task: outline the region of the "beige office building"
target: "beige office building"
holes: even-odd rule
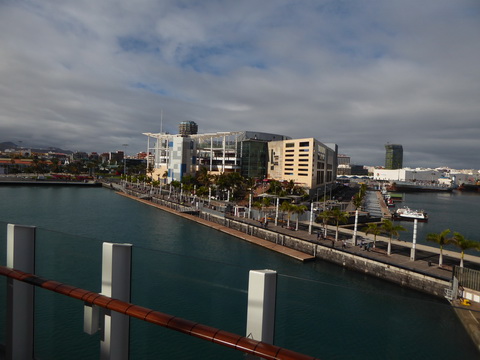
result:
[[[268,143],[269,156],[268,171],[268,178],[280,181],[288,181],[292,180],[299,185],[309,189],[311,194],[318,188],[322,188],[334,182],[336,178],[337,158],[338,146],[334,144],[328,146],[313,138],[306,138],[304,139],[298,139],[278,141],[272,141]]]

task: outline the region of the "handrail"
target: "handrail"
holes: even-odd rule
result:
[[[270,360],[317,360],[313,357],[309,356],[270,344],[252,339],[195,322],[170,315],[157,311],[130,303],[126,302],[56,281],[45,279],[36,275],[4,266],[0,266],[0,275],[48,290],[104,308],[111,310],[154,324],[192,336],[243,352],[248,354]]]

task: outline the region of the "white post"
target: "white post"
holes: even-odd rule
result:
[[[410,260],[415,261],[416,249],[416,244],[417,228],[418,220],[416,219],[414,219],[413,240],[410,257]]]
[[[355,212],[355,221],[354,228],[353,241],[353,245],[356,246],[357,244],[357,239],[356,241],[357,233],[358,217],[358,208]]]
[[[211,198],[211,187],[209,187],[208,203],[210,206]]]
[[[278,224],[279,208],[279,197],[277,197],[276,202],[276,211],[275,222],[275,226],[279,225]]]
[[[276,286],[277,272],[272,270],[251,270],[249,273],[248,300],[247,319],[247,324],[246,333],[247,337],[255,340],[273,344],[274,338],[275,311],[276,297]]]
[[[312,201],[311,205],[310,214],[309,230],[309,234],[312,234],[313,216],[313,209],[314,205]]]
[[[34,335],[34,286],[8,278],[7,281],[7,310],[6,351],[6,359],[22,359],[29,360],[33,359]],[[35,227],[8,224],[7,229],[7,267],[14,268],[29,273],[34,273],[35,253]]]
[[[130,302],[131,262],[131,244],[103,243],[102,272],[102,283],[101,294],[107,296],[123,301]],[[100,359],[105,360],[110,359],[121,360],[129,358],[129,316],[112,311],[107,311],[104,315],[104,333],[101,342],[101,354]]]
[[[249,196],[249,200],[248,215],[248,219],[252,218],[251,217],[251,213],[252,201],[252,195],[250,192]]]

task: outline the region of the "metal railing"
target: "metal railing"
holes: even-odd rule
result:
[[[242,352],[247,354],[265,359],[302,360],[314,360],[315,358],[260,341],[205,325],[123,301],[80,288],[52,280],[45,279],[36,275],[4,266],[0,266],[0,275],[15,280],[48,290],[72,298],[79,300],[87,304],[93,305],[116,312],[172,330]]]
[[[453,276],[457,278],[459,283],[462,287],[467,288],[478,291],[480,291],[480,271],[468,268],[460,267],[455,265],[453,272]]]

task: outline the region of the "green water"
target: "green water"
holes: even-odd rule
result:
[[[167,313],[239,334],[245,334],[248,273],[249,269],[273,269],[279,272],[275,337],[276,345],[323,359],[478,359],[478,353],[450,307],[443,301],[320,261],[303,264],[284,256],[244,242],[238,239],[123,197],[105,189],[30,187],[0,187],[0,263],[5,265],[6,223],[37,226],[36,271],[38,275],[95,291],[100,291],[102,241],[133,243],[132,302]],[[83,303],[38,288],[36,295],[36,359],[97,359],[99,352],[99,334],[90,336],[83,333]],[[150,324],[131,320],[131,359],[244,359],[243,354]],[[0,278],[0,294],[5,292],[5,280]],[[0,309],[5,309],[5,296],[0,296]],[[1,322],[6,323],[4,310],[1,315]],[[0,340],[4,341],[5,334],[2,328]]]

